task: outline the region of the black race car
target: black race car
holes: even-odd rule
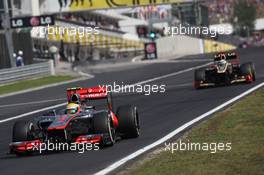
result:
[[[235,83],[243,82],[250,83],[256,80],[256,76],[255,67],[253,63],[252,62],[248,62],[243,64],[240,64],[239,59],[239,57],[236,52],[228,52],[224,53],[219,53],[214,56],[214,63],[205,68],[202,68],[195,70],[194,77],[194,86],[197,90],[204,87],[222,85],[229,85]]]
[[[139,114],[136,106],[126,105],[118,107],[116,114],[113,111],[112,99],[111,95],[106,88],[98,87],[94,87],[92,88],[71,88],[67,90],[68,103],[79,105],[80,109],[73,114],[69,114],[66,110],[55,111],[51,111],[47,113],[30,120],[21,120],[14,123],[13,130],[13,139],[9,146],[10,146],[10,152],[19,155],[26,155],[38,151],[43,145],[43,143],[77,143],[75,144],[87,143],[98,144],[98,147],[114,144],[116,140],[126,138],[135,138],[139,136]],[[99,103],[100,99],[104,101],[104,103]]]

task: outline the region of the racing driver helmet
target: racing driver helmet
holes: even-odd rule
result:
[[[75,114],[79,112],[80,112],[80,105],[75,103],[69,103],[67,106],[66,111],[67,109],[67,114]]]
[[[221,54],[219,58],[218,56],[218,59],[215,59],[215,64],[220,65],[218,66],[223,66],[227,63],[226,59],[226,55],[225,54]]]

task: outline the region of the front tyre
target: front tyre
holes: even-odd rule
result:
[[[103,134],[102,146],[112,146],[115,142],[115,130],[113,126],[113,123],[110,116],[108,112],[100,112],[102,113],[98,113],[94,114],[93,121],[93,133],[96,134]]]
[[[240,68],[241,72],[241,75],[246,77],[247,82],[249,83],[256,80],[256,76],[255,67],[253,63],[251,62],[246,63],[242,64]]]
[[[13,134],[12,141],[15,142],[26,141],[33,140],[34,138],[34,126],[32,122],[28,121],[21,120],[23,121],[19,121],[15,122],[14,126],[13,127]]]
[[[201,82],[204,82],[206,80],[205,77],[205,70],[203,69],[196,69],[194,73],[194,88],[196,89],[200,89],[201,87]]]
[[[20,121],[16,121],[13,127],[13,131],[12,142],[18,142],[34,140],[34,127],[33,123],[29,121],[22,120]],[[18,156],[25,156],[29,154],[30,153],[26,151],[24,152],[15,151],[14,153]]]
[[[250,62],[249,64],[250,64],[252,72],[252,75],[253,81],[256,81],[256,72],[254,63]]]

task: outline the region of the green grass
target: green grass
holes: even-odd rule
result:
[[[4,94],[18,91],[25,90],[31,88],[39,87],[45,85],[62,82],[65,81],[71,80],[75,77],[69,76],[46,76],[48,77],[38,78],[39,79],[22,80],[11,84],[0,86],[0,94]]]
[[[208,151],[177,151],[172,154],[170,151],[163,151],[152,159],[143,161],[143,164],[132,168],[132,171],[128,171],[128,174],[133,175],[156,175],[160,174],[165,175],[241,175],[264,175],[264,89],[261,89],[240,101],[222,112],[215,114],[215,116],[197,126],[193,129],[180,140],[185,143],[189,142],[200,143],[224,142],[225,143],[231,142],[232,149],[229,151],[218,151],[217,153],[213,154]]]

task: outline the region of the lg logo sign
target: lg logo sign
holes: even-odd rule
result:
[[[41,24],[44,25],[51,25],[53,21],[53,18],[52,18],[48,16],[49,17],[41,17],[40,20]]]
[[[52,25],[52,23],[53,19],[49,16],[43,16],[45,17],[41,16],[39,18],[37,17],[32,17],[30,20],[30,22],[32,26],[47,25]]]
[[[47,16],[38,16],[32,17],[16,18],[12,18],[11,21],[11,28],[17,28],[30,27],[41,26],[54,25],[54,18],[53,16],[49,16],[45,15]]]
[[[23,20],[21,19],[14,19],[12,20],[11,18],[11,27],[13,28],[22,27],[23,25]]]

